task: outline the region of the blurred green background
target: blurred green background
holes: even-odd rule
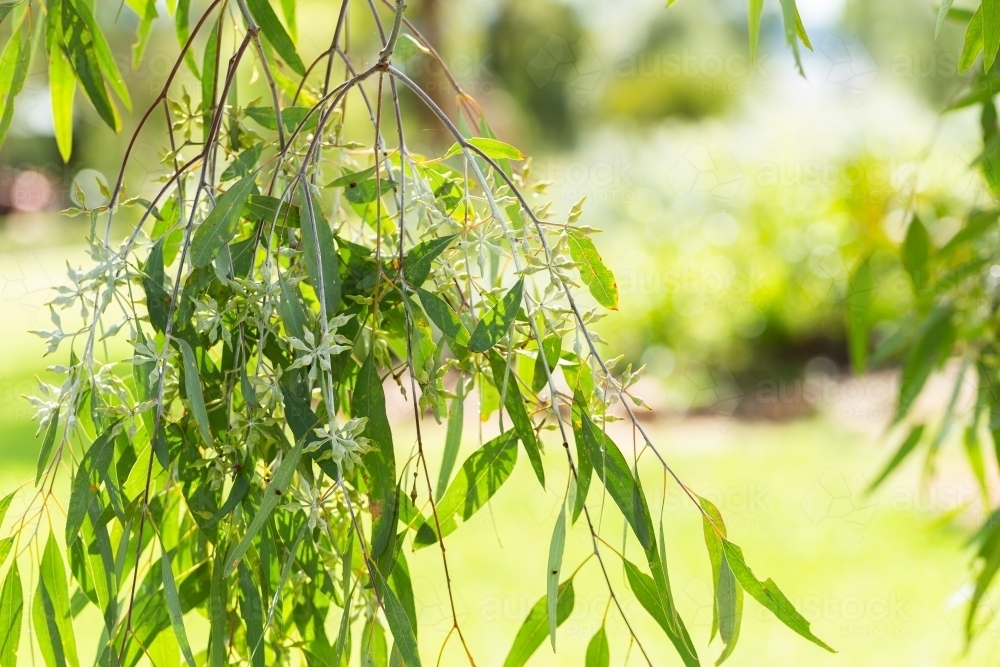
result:
[[[899,436],[886,433],[894,394],[894,359],[883,359],[868,378],[850,378],[845,340],[845,297],[852,266],[871,254],[879,286],[875,309],[885,319],[906,311],[910,293],[895,255],[909,210],[915,210],[938,241],[957,231],[960,213],[988,197],[968,165],[977,156],[977,119],[968,113],[939,114],[963,83],[955,68],[962,34],[948,23],[934,40],[935,5],[928,1],[799,0],[814,50],[803,55],[804,78],[783,46],[777,3],[767,3],[760,58],[749,62],[744,1],[684,0],[669,9],[649,0],[413,0],[410,15],[440,49],[459,81],[481,103],[499,136],[532,155],[531,174],[548,182],[555,209],[564,212],[586,195],[583,223],[602,229],[597,246],[618,278],[622,308],[598,324],[610,355],[648,368],[637,392],[649,403],[648,428],[681,478],[719,506],[758,575],[774,576],[821,636],[841,652],[830,656],[795,636],[750,601],[734,665],[978,665],[1000,653],[1000,630],[993,626],[964,656],[961,633],[968,579],[962,546],[984,511],[981,499],[954,446],[929,484],[910,466],[872,498],[862,493]],[[82,188],[91,203],[101,198],[94,178],[114,181],[134,118],[113,138],[84,105],[78,105],[73,161],[62,165],[52,135],[45,77],[31,77],[0,160],[0,491],[31,482],[38,444],[25,394],[36,393],[36,377],[45,378],[44,345],[27,330],[48,328],[47,302],[69,265],[85,264],[86,219],[59,216]],[[538,490],[524,465],[481,517],[458,532],[450,545],[460,620],[477,654],[498,665],[529,607],[545,589],[545,549],[551,530],[560,497]],[[648,486],[667,510],[673,586],[699,649],[708,643],[712,591],[696,514],[653,477]],[[599,572],[589,564],[578,579],[577,610],[561,631],[558,656],[541,649],[531,664],[581,664],[586,643],[605,611]],[[177,49],[170,24],[162,20],[140,70],[126,75],[138,110],[150,104],[165,80]],[[423,650],[434,655],[450,624],[439,580],[417,580]],[[149,191],[164,171],[154,129],[139,140],[127,180],[132,196]],[[135,19],[115,3],[98,4],[125,72]],[[447,146],[447,138],[412,104],[413,150],[427,153]],[[663,637],[635,604],[625,609],[649,638],[656,665],[678,662]],[[417,58],[406,65],[448,110],[456,106],[438,71]],[[298,31],[303,53],[319,53],[322,31],[302,9]],[[611,614],[612,664],[625,664],[628,637]],[[582,558],[589,548],[581,533],[571,535],[567,563]],[[436,552],[414,554],[411,570],[435,572]],[[948,397],[933,382],[925,397],[930,411]],[[502,546],[502,557],[479,555],[483,541]],[[448,649],[443,664],[461,664],[461,656]],[[252,99],[253,83],[246,82],[240,96]],[[441,444],[444,436],[432,429],[428,442]],[[550,453],[547,466],[564,464]]]

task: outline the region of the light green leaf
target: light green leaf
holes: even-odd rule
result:
[[[517,460],[517,437],[515,431],[509,431],[486,443],[464,462],[435,510],[441,526],[441,531],[445,536],[457,528],[456,516],[466,521],[486,504],[508,478],[513,470]],[[415,548],[434,544],[439,537],[431,519],[419,526],[414,542]]]
[[[983,38],[984,70],[988,72],[992,67],[1000,47],[1000,0],[982,0],[981,6],[983,26]]]
[[[439,503],[446,491],[458,454],[461,442],[464,417],[464,392],[465,382],[461,377],[458,383],[456,396],[452,399],[450,404],[444,450],[440,472],[435,495],[436,499]]]
[[[809,623],[797,610],[771,579],[762,582],[757,579],[745,562],[742,550],[736,545],[723,538],[724,554],[738,583],[742,588],[786,625],[804,638],[831,652],[837,652],[811,632]]]
[[[974,63],[980,52],[982,52],[984,47],[983,20],[982,7],[978,7],[969,22],[964,41],[962,52],[959,59],[958,67],[959,73],[963,73],[969,69]]]
[[[585,667],[610,667],[610,649],[605,627],[603,624],[600,629],[596,632],[590,641],[587,648],[585,660]]]
[[[23,88],[30,66],[35,41],[29,26],[22,19],[22,26],[15,26],[0,55],[0,146],[2,146],[13,117],[15,100]],[[0,5],[10,11],[15,5]]]
[[[7,574],[0,592],[0,667],[16,667],[23,615],[24,603],[22,584],[17,564],[15,560]]]
[[[688,633],[675,608],[672,599],[661,594],[653,578],[645,574],[627,559],[623,559],[629,584],[636,598],[647,612],[654,618],[664,631],[687,667],[697,667],[700,663]]]
[[[873,491],[881,485],[884,481],[906,458],[916,447],[920,443],[925,426],[924,424],[919,424],[912,429],[889,461],[880,473],[871,483],[868,488],[869,493]]]
[[[415,629],[411,624],[410,619],[395,593],[382,576],[376,571],[375,581],[377,591],[381,599],[386,618],[397,649],[406,667],[421,667],[418,648]]]
[[[749,16],[748,20],[749,32],[749,43],[750,57],[751,61],[755,60],[758,50],[760,29],[763,6],[763,0],[750,0],[749,5]]]
[[[132,8],[139,18],[136,36],[136,41],[133,46],[132,69],[137,70],[141,64],[151,33],[153,23],[158,16],[156,9],[156,0],[126,0],[128,5]]]
[[[571,228],[568,234],[568,242],[572,258],[578,264],[582,280],[598,303],[610,310],[618,310],[618,290],[616,281],[613,274],[604,263],[591,238]]]
[[[191,243],[191,263],[196,268],[205,267],[212,263],[222,250],[238,233],[240,216],[255,185],[256,171],[234,184],[216,200],[216,205],[195,232]]]
[[[712,639],[718,631],[725,646],[724,650],[715,664],[721,665],[732,653],[735,648],[740,631],[743,607],[743,589],[738,586],[723,549],[722,540],[728,536],[723,518],[716,506],[706,499],[699,497],[699,501],[705,513],[702,517],[705,543],[708,550],[713,572],[713,614]]]
[[[53,116],[54,129],[57,145],[64,162],[68,162],[72,153],[73,131],[73,113],[76,84],[72,66],[62,50],[58,47],[51,50],[49,54],[49,82]]]
[[[547,574],[547,610],[550,640],[554,652],[556,649],[556,641],[558,590],[566,537],[566,522],[565,503],[563,503],[554,528],[549,550]]]
[[[510,291],[485,314],[473,331],[469,343],[469,349],[474,352],[485,352],[497,344],[505,335],[513,323],[520,307],[523,293],[524,279],[520,277]]]
[[[131,112],[132,104],[127,87],[119,70],[113,53],[99,25],[87,3],[79,0],[61,0],[65,3],[72,2],[82,18],[92,39],[94,54],[100,72],[113,92],[121,99],[126,108]]]
[[[296,50],[293,42],[267,0],[247,0],[247,4],[256,21],[259,25],[263,35],[275,50],[296,74],[304,76],[306,71],[303,63]]]
[[[495,139],[480,137],[475,137],[467,140],[467,143],[480,151],[484,156],[497,160],[503,159],[518,160],[524,160],[526,156],[518,149],[510,145]],[[442,159],[448,158],[463,152],[461,144],[456,143],[449,150]]]
[[[259,507],[244,535],[240,541],[227,555],[223,577],[229,577],[239,564],[240,561],[250,547],[255,537],[261,530],[275,508],[282,499],[295,473],[295,469],[301,456],[305,440],[299,440],[292,449],[285,453],[271,480],[266,487]]]
[[[84,16],[88,9],[79,12],[75,0],[64,0],[60,3],[62,10],[61,20],[62,38],[62,48],[69,59],[77,79],[88,98],[102,120],[117,133],[121,128],[121,119],[115,106],[109,95],[108,88],[101,69],[95,35],[91,31]]]
[[[538,600],[532,608],[519,630],[504,663],[503,667],[523,667],[543,642],[549,632],[548,627],[547,596]],[[571,615],[575,602],[575,597],[573,585],[573,577],[558,586],[556,625],[560,625]]]
[[[196,667],[187,636],[183,618],[183,612],[171,565],[169,553],[164,549],[161,559],[161,566],[166,606],[175,638],[186,663],[191,667]]]
[[[0,527],[2,525],[16,492],[13,492],[0,499]],[[0,564],[2,564],[2,559],[0,559]]]
[[[98,490],[102,475],[106,474],[114,458],[114,431],[121,421],[115,423],[101,434],[94,442],[81,460],[74,477],[69,505],[67,511],[65,539],[68,547],[77,539],[85,517],[91,504],[98,500]]]
[[[33,625],[35,629],[39,648],[48,667],[79,667],[67,584],[64,563],[54,535],[50,533],[43,555],[39,573],[40,577],[32,609]]]
[[[190,37],[189,18],[191,0],[176,0],[176,9],[174,13],[175,25],[175,30],[179,45],[182,49],[186,44]],[[202,77],[198,70],[192,49],[188,49],[185,53],[185,62],[189,69],[196,78],[201,79]],[[206,75],[211,78],[213,74],[210,72]]]
[[[935,26],[935,38],[936,40],[939,36],[940,31],[948,15],[950,9],[953,3],[953,0],[942,0],[939,9],[938,15]]]
[[[185,340],[179,338],[175,340],[181,352],[181,358],[184,377],[184,384],[188,402],[205,444],[211,445],[214,441],[211,433],[209,420],[200,381],[197,360],[194,352],[190,346]]]
[[[263,607],[259,591],[254,581],[251,569],[244,563],[240,563],[238,576],[240,597],[240,612],[245,628],[248,647],[257,647],[263,642],[264,634],[263,621],[264,623]],[[262,647],[253,652],[251,663],[254,667],[265,667],[265,652]]]

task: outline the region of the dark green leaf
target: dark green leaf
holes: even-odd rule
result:
[[[408,283],[416,287],[421,286],[429,276],[435,259],[455,241],[458,235],[451,235],[432,239],[416,245],[404,256],[403,265],[404,277]]]
[[[549,378],[546,369],[547,365],[548,371],[554,374],[557,366],[561,351],[562,340],[561,336],[553,334],[545,338],[538,352],[535,363],[531,388],[533,392],[537,393],[547,386]]]
[[[102,74],[94,38],[84,18],[73,0],[64,0],[60,3],[62,9],[61,24],[63,49],[71,64],[78,81],[100,117],[111,129],[118,131],[121,127],[121,120],[108,92],[106,83]]]
[[[303,200],[303,217],[301,222],[302,242],[302,249],[312,286],[317,295],[324,301],[327,318],[331,318],[338,313],[341,299],[341,285],[339,269],[339,259],[334,246],[333,234],[328,223],[322,215],[318,202]],[[308,197],[307,190],[303,187],[303,196]]]
[[[950,307],[939,307],[932,311],[927,321],[923,326],[916,344],[912,348],[903,369],[900,382],[900,391],[896,418],[897,420],[905,416],[922,389],[927,379],[938,363],[949,356],[954,335],[953,312]]]
[[[267,0],[246,0],[250,10],[261,29],[262,34],[294,72],[301,76],[305,75],[305,67],[295,48],[294,44]]]
[[[616,281],[613,274],[604,263],[591,238],[571,228],[568,234],[568,242],[572,258],[578,264],[582,281],[587,285],[591,294],[599,304],[610,310],[618,310],[618,290]]]
[[[417,286],[416,290],[427,316],[441,331],[448,340],[461,346],[467,346],[470,339],[470,333],[465,325],[448,303],[438,296]]]
[[[543,597],[535,603],[519,630],[504,663],[504,667],[523,667],[549,634],[548,625],[547,597]],[[572,577],[559,586],[558,592],[556,624],[560,625],[571,615],[575,602],[575,598]]]
[[[649,551],[655,543],[649,517],[642,502],[642,493],[629,465],[615,443],[601,430],[594,423],[586,412],[582,410],[581,417],[580,435],[587,455],[597,475],[625,517],[643,548]]]
[[[723,549],[722,540],[727,537],[726,527],[720,512],[709,500],[699,497],[699,501],[705,513],[702,517],[705,542],[708,550],[713,572],[713,614],[712,639],[718,630],[725,647],[716,664],[721,664],[730,656],[735,648],[740,631],[743,607],[743,589],[738,586]]]
[[[406,667],[421,667],[415,629],[411,624],[410,619],[402,605],[391,588],[380,574],[376,573],[375,581],[389,627],[396,645]]]
[[[285,227],[298,228],[300,224],[299,207],[291,205],[276,198],[264,195],[251,195],[244,210],[243,215],[254,220],[266,222],[269,229],[272,224],[276,224],[278,228]]]
[[[869,313],[875,292],[875,285],[870,263],[870,258],[864,257],[857,265],[849,281],[848,292],[846,300],[849,337],[849,345],[854,371],[859,374],[864,371],[867,364],[869,327],[871,323]]]
[[[282,495],[286,492],[294,474],[304,446],[304,440],[299,440],[291,450],[285,453],[271,480],[267,485],[258,509],[244,535],[238,544],[227,555],[225,564],[224,577],[230,576],[237,566],[244,555],[250,547],[255,537],[261,530],[275,508],[282,499]]]
[[[164,269],[164,249],[165,237],[161,237],[152,247],[144,268],[144,276],[142,282],[146,298],[148,318],[155,331],[165,331],[170,311],[170,296],[164,287],[165,274]]]
[[[510,328],[516,317],[521,304],[524,284],[524,279],[520,278],[505,296],[489,310],[475,328],[470,338],[469,349],[474,352],[485,352],[497,344],[504,336]]]
[[[191,264],[196,268],[207,266],[212,263],[222,250],[235,236],[238,231],[240,217],[246,203],[255,185],[255,173],[245,177],[236,183],[217,199],[215,207],[195,232],[191,245]]]
[[[264,142],[260,142],[241,152],[237,157],[222,173],[220,180],[223,181],[240,178],[244,178],[255,172],[257,164],[260,159],[264,146]]]
[[[533,470],[540,484],[544,487],[545,483],[545,478],[540,446],[513,368],[508,367],[507,361],[492,349],[489,354],[494,383],[503,400],[503,404],[509,415],[520,440],[524,446]]]
[[[189,405],[205,444],[211,445],[214,441],[211,433],[209,419],[200,381],[200,375],[195,354],[188,342],[180,338],[176,338],[175,340],[181,352],[181,357],[186,395]]]
[[[742,550],[736,545],[723,538],[724,554],[738,583],[742,588],[792,630],[821,647],[831,652],[836,652],[811,632],[809,622],[799,613],[771,579],[762,582],[757,579],[745,562]]]
[[[391,428],[387,417],[385,397],[381,379],[379,375],[373,349],[360,369],[351,402],[352,416],[368,418],[363,435],[372,441],[374,448],[362,456],[362,462],[367,473],[366,480],[371,490],[373,523],[371,549],[372,558],[378,558],[394,538],[396,526],[397,496],[395,455]]]
[[[316,126],[321,114],[309,107],[286,107],[281,110],[281,117],[284,128],[290,132],[294,131],[301,124],[300,134],[312,131]],[[277,131],[277,117],[272,106],[263,106],[261,107],[248,107],[244,110],[246,115],[262,126],[273,131]]]
[[[254,582],[250,569],[242,562],[239,569],[240,613],[245,627],[247,639],[247,645],[252,652],[251,664],[255,667],[263,667],[265,654],[262,644],[263,638],[263,607],[258,589]],[[254,650],[255,646],[260,648]]]
[[[50,419],[49,426],[48,424],[39,454],[37,466],[35,483],[37,485],[49,464],[49,461],[53,451],[59,424],[59,419],[61,407],[57,407]]]
[[[909,274],[916,292],[920,292],[927,282],[928,274],[928,261],[930,254],[930,239],[926,229],[918,217],[914,215],[906,234],[902,248],[902,257],[903,265]]]

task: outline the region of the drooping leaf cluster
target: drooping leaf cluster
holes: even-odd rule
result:
[[[103,621],[95,664],[134,665],[145,659],[194,665],[363,664],[420,666],[423,649],[407,551],[438,548],[444,570],[455,554],[443,546],[509,479],[522,450],[538,483],[566,490],[549,548],[547,589],[513,639],[506,665],[523,665],[574,611],[574,578],[588,562],[619,558],[591,518],[591,508],[610,498],[643,554],[638,564],[621,556],[631,591],[665,635],[631,639],[650,660],[665,637],[688,666],[701,663],[670,590],[662,516],[658,533],[640,477],[637,455],[629,459],[605,431],[616,413],[628,417],[652,454],[669,470],[634,418],[629,388],[637,373],[614,374],[587,325],[618,305],[618,288],[576,206],[564,220],[534,198],[542,191],[521,151],[497,139],[475,102],[456,85],[456,121],[396,66],[397,58],[438,56],[404,17],[404,2],[353,9],[345,1],[329,18],[331,47],[310,62],[300,54],[295,1],[216,0],[196,9],[189,0],[167,2],[181,48],[174,69],[135,133],[142,135],[152,114],[164,114],[164,176],[157,191],[128,199],[124,177],[102,187],[108,202],[71,211],[91,219],[90,267],[70,271],[52,306],[53,329],[38,333],[69,362],[53,368],[63,379],[34,398],[43,439],[34,495],[13,536],[0,543],[0,566],[21,538],[30,543],[11,558],[0,591],[0,667],[35,648],[49,667],[80,664],[74,623],[81,610],[94,606]],[[0,57],[4,126],[28,71],[35,41],[44,37],[57,141],[65,158],[72,148],[73,99],[78,86],[109,128],[122,126],[116,98],[129,110],[129,96],[88,0],[22,0],[3,9],[12,34]],[[827,649],[772,580],[758,581],[727,536],[719,510],[683,487],[702,513],[715,590],[716,627],[728,658],[739,635],[744,590],[797,633]],[[436,115],[456,143],[438,157],[409,151],[402,86]],[[479,419],[496,431],[460,461],[466,396],[479,394]],[[403,446],[387,409],[387,391],[401,391],[413,407],[416,446]],[[448,420],[441,471],[429,471],[420,427],[427,419]],[[570,530],[581,523],[593,542],[593,556],[567,569],[562,560]],[[159,4],[128,0],[140,20],[132,63],[141,62]],[[587,648],[588,664],[609,664],[611,648],[603,625]],[[378,54],[349,52],[350,30],[381,37]],[[123,242],[111,241],[123,208],[136,206],[140,216]],[[782,0],[794,45],[806,38],[792,0]],[[64,519],[50,519],[60,483],[71,489]],[[208,639],[192,641],[191,611],[208,620]],[[553,481],[552,456],[566,456],[569,478]],[[346,118],[360,108],[372,119],[363,135]],[[449,636],[474,660],[456,615]],[[108,356],[116,340],[128,342],[132,357]],[[33,647],[18,647],[23,626],[31,622]],[[606,577],[609,605],[626,592]],[[83,324],[63,327],[64,311],[80,312]],[[32,579],[17,569],[32,556]]]

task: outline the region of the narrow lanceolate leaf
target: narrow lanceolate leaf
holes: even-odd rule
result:
[[[33,625],[36,632],[37,642],[47,667],[79,667],[64,562],[54,535],[50,533],[43,555],[39,573],[40,577],[32,609]]]
[[[73,132],[73,113],[76,85],[72,66],[60,47],[56,46],[49,52],[49,82],[52,107],[54,131],[58,148],[65,163],[69,160],[72,152]]]
[[[870,263],[870,258],[866,257],[860,260],[849,280],[848,291],[846,301],[849,338],[849,348],[854,371],[859,374],[863,372],[867,364],[868,350],[868,339],[870,324],[870,308],[875,292],[875,285]]]
[[[7,0],[0,5],[0,23],[2,23],[13,10],[20,4],[20,0]]]
[[[264,620],[263,607],[259,591],[254,581],[250,568],[246,564],[240,563],[239,570],[240,611],[246,631],[247,645],[251,650],[262,644],[264,633]],[[254,667],[263,667],[265,663],[265,652],[262,647],[254,652],[250,664]]]
[[[42,442],[42,447],[38,453],[38,465],[35,471],[35,484],[37,485],[45,471],[49,466],[49,459],[52,455],[52,451],[55,447],[56,441],[56,434],[59,430],[59,416],[60,408],[57,407],[49,421],[49,425],[45,430],[45,438]]]
[[[585,410],[581,415],[580,435],[587,455],[597,475],[625,517],[643,548],[648,551],[655,546],[655,540],[643,499],[642,493],[629,465],[615,443],[593,422]]]
[[[935,39],[938,39],[940,31],[948,15],[950,9],[953,3],[953,0],[942,0],[941,2],[935,27]]]
[[[211,433],[209,420],[200,381],[197,360],[191,346],[184,340],[177,337],[176,342],[181,352],[185,391],[191,410],[205,443],[211,445],[214,441]]]
[[[114,430],[120,422],[116,422],[94,441],[81,460],[74,477],[70,500],[67,512],[66,527],[66,538],[67,546],[71,546],[78,536],[85,517],[92,503],[98,502],[98,490],[102,477],[110,467],[114,457]]]
[[[119,70],[113,53],[99,25],[87,3],[74,0],[63,0],[63,2],[72,2],[83,20],[91,36],[94,55],[100,72],[110,88],[122,101],[126,108],[131,112],[132,104],[127,87]]]
[[[365,480],[369,487],[371,496],[371,512],[373,520],[371,552],[373,558],[378,558],[395,537],[397,506],[396,466],[392,434],[386,411],[386,400],[373,349],[359,371],[351,403],[352,416],[368,418],[362,435],[372,440],[373,448],[361,457],[365,472]]]
[[[610,667],[610,649],[606,631],[603,624],[589,642],[587,649],[585,660],[585,667]]]
[[[109,95],[108,88],[101,70],[94,36],[88,26],[83,14],[78,10],[77,3],[70,0],[64,0],[61,4],[62,47],[70,62],[79,83],[100,117],[110,128],[117,132],[121,127],[121,119],[116,108]]]
[[[497,160],[525,160],[525,155],[520,150],[508,144],[492,138],[478,137],[467,139],[467,143],[480,151],[484,156]],[[457,155],[463,152],[462,146],[456,142],[443,157],[443,159]]]
[[[654,618],[664,631],[680,656],[686,667],[698,667],[700,662],[687,631],[673,607],[672,599],[665,599],[653,578],[643,572],[628,560],[624,560],[627,578],[630,586],[637,599],[646,611]]]
[[[703,532],[713,571],[713,587],[714,591],[712,637],[718,632],[725,646],[716,664],[722,664],[732,653],[735,648],[740,631],[743,607],[743,589],[738,586],[724,551],[722,542],[727,536],[726,528],[721,514],[714,504],[703,498],[699,498],[703,511]]]
[[[923,326],[916,344],[911,350],[901,374],[898,404],[896,419],[900,419],[906,415],[919,394],[931,373],[941,360],[947,357],[950,352],[955,333],[953,318],[954,312],[951,307],[939,307],[933,311]]]
[[[487,443],[464,462],[436,509],[437,519],[440,523],[442,532],[445,536],[457,528],[456,518],[460,518],[465,521],[486,504],[508,478],[513,470],[517,460],[517,439],[515,431],[508,431]],[[435,543],[438,538],[433,518],[419,527],[414,542],[416,548]]]
[[[434,260],[438,258],[459,236],[450,234],[449,236],[437,237],[416,245],[407,252],[403,260],[403,276],[408,283],[416,287],[421,286],[427,279],[431,272]]]
[[[565,503],[563,503],[554,528],[550,544],[547,573],[547,609],[550,640],[554,652],[556,648],[556,641],[558,589],[562,566],[562,562],[566,536],[566,522]]]
[[[1000,0],[982,0],[981,6],[983,26],[983,38],[984,70],[989,71],[992,67],[1000,47]]]
[[[135,11],[139,18],[139,24],[137,28],[136,41],[133,45],[133,51],[132,66],[133,70],[137,70],[141,64],[149,39],[154,21],[158,16],[156,9],[156,0],[127,0],[127,4]]]
[[[207,266],[212,263],[226,245],[234,238],[238,231],[240,216],[253,189],[256,171],[236,183],[216,200],[216,205],[196,231],[193,237],[191,247],[191,264],[196,268]]]
[[[0,592],[0,667],[16,667],[18,650],[23,616],[24,602],[22,584],[16,560],[8,572]]]
[[[751,60],[755,60],[758,49],[760,31],[761,19],[763,7],[763,0],[750,0],[749,9],[749,47]]]
[[[449,409],[446,437],[443,457],[435,495],[435,499],[440,502],[447,489],[460,447],[464,418],[464,380],[460,379],[458,385],[456,395],[451,401]]]
[[[375,579],[376,589],[381,599],[389,627],[401,658],[405,667],[421,667],[415,629],[403,606],[395,593],[380,573],[376,573]]]
[[[920,443],[925,426],[923,423],[913,428],[904,440],[880,474],[872,481],[868,488],[868,492],[872,492],[881,485],[884,481],[906,458],[916,447]]]
[[[520,628],[504,663],[503,667],[523,667],[544,641],[549,632],[548,627],[547,597],[543,597],[536,602]],[[572,577],[558,587],[556,624],[561,625],[572,613],[575,602],[575,598]]]
[[[583,234],[571,229],[568,235],[568,241],[572,259],[578,264],[582,280],[598,303],[610,310],[618,310],[618,289],[614,275],[603,262],[594,243],[590,238]]]
[[[541,485],[545,487],[545,477],[540,445],[537,437],[515,374],[511,365],[495,351],[491,350],[489,354],[494,383],[503,400],[503,404],[525,449],[534,472]]]
[[[903,266],[909,274],[915,291],[919,293],[927,282],[928,274],[928,262],[930,254],[930,237],[925,227],[918,217],[914,216],[907,230],[902,249],[902,258]]]
[[[469,349],[474,352],[485,352],[497,344],[504,336],[512,325],[520,307],[523,293],[524,279],[520,278],[505,296],[490,309],[474,329],[469,342]]]
[[[30,65],[34,41],[32,36],[30,22],[22,20],[22,26],[15,26],[11,35],[0,54],[0,146],[2,146],[13,117],[15,99],[23,88]]]
[[[169,555],[165,550],[161,558],[162,577],[167,610],[174,635],[182,655],[189,667],[195,667],[195,663],[188,640],[183,620],[183,612],[178,591],[172,569]]]
[[[969,22],[964,41],[962,52],[959,59],[958,67],[959,73],[963,73],[973,65],[979,53],[983,51],[984,42],[983,27],[983,18],[982,7],[978,7]]]
[[[189,19],[191,0],[176,0],[176,9],[174,13],[175,25],[175,31],[179,45],[183,48],[190,37]],[[185,62],[189,69],[195,77],[200,79],[201,75],[198,70],[192,49],[189,49],[185,54]],[[209,72],[207,75],[211,77],[213,73]]]
[[[302,247],[311,284],[315,292],[324,302],[327,318],[333,317],[339,309],[341,298],[341,286],[339,268],[339,258],[336,252],[331,228],[323,216],[318,201],[312,200],[302,202],[302,217],[301,221]],[[303,187],[302,192],[304,197],[309,197],[307,189]]]
[[[16,492],[13,492],[0,499],[0,525],[2,525],[6,515],[9,509],[14,497]]]
[[[254,538],[261,530],[275,508],[281,501],[293,477],[304,446],[305,440],[299,440],[292,449],[285,453],[271,480],[266,487],[259,507],[243,537],[227,556],[223,577],[230,576],[252,544]]]
[[[723,538],[724,554],[737,581],[742,588],[786,625],[804,638],[831,652],[837,652],[811,632],[809,623],[797,610],[771,579],[762,582],[757,579],[745,562],[742,550],[736,545]]]
[[[262,34],[294,72],[301,76],[305,76],[305,67],[295,48],[294,44],[267,0],[246,0],[250,10],[261,29]]]
[[[554,373],[557,366],[561,351],[562,340],[561,336],[555,335],[550,335],[544,339],[541,345],[536,358],[531,386],[533,392],[537,393],[547,386],[549,379],[549,373]],[[546,373],[546,366],[548,370]]]
[[[448,340],[461,346],[467,346],[471,335],[465,325],[448,303],[435,294],[418,287],[416,290],[427,316],[441,331]]]
[[[264,147],[264,142],[260,142],[241,152],[237,157],[223,172],[219,180],[223,181],[246,177],[254,172],[259,161]]]

